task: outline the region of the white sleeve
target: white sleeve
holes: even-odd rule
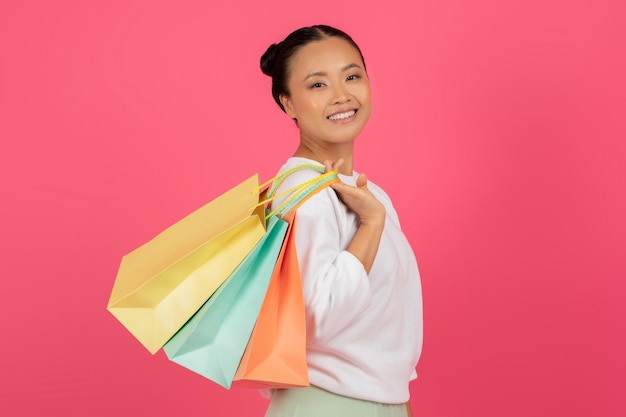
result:
[[[353,236],[346,236],[346,211],[332,189],[328,188],[314,196],[297,210],[295,227],[296,245],[305,301],[309,334],[319,341],[327,340],[343,330],[371,304],[372,298],[369,279],[362,263],[352,254],[345,250]]]

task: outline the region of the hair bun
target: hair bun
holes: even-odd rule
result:
[[[276,58],[280,49],[279,44],[273,44],[268,47],[266,51],[262,56],[260,60],[260,66],[263,73],[268,76],[273,76],[274,68],[275,68]]]

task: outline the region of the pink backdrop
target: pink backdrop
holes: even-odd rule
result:
[[[2,262],[0,416],[205,416],[262,415],[267,403],[254,390],[226,390],[167,360],[163,353],[152,356],[104,309],[122,256],[175,221],[255,172],[268,179],[295,147],[298,132],[270,99],[269,80],[258,70],[258,59],[267,46],[298,26],[324,22],[345,29],[360,43],[367,59],[374,93],[374,114],[358,145],[356,167],[386,188],[395,203],[420,264],[425,298],[425,343],[417,380],[410,385],[415,416],[626,416],[625,388],[626,168],[625,2],[621,1],[460,0],[388,1],[377,4],[319,0],[307,3],[273,0],[260,2],[27,0],[0,2],[0,145]]]

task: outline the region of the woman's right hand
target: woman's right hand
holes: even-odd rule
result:
[[[360,174],[356,182],[356,186],[350,186],[340,181],[332,184],[331,186],[337,193],[339,198],[348,208],[356,213],[359,217],[361,224],[384,225],[386,211],[382,203],[380,203],[367,187],[367,178],[365,174]],[[344,163],[343,158],[333,162],[324,160],[325,172],[329,172],[334,170],[339,171],[340,166]]]
[[[336,192],[341,201],[351,210],[359,216],[360,224],[358,229],[347,248],[347,251],[351,253],[363,264],[365,271],[369,274],[374,262],[378,249],[385,222],[386,211],[384,207],[367,188],[367,179],[365,175],[361,174],[357,180],[356,186],[351,186],[341,182],[334,183],[331,186]],[[336,170],[338,171],[344,160],[340,159],[333,163],[329,161],[324,162],[326,172]]]

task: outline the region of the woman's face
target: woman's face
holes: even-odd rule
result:
[[[323,145],[339,144],[353,141],[365,125],[371,113],[370,83],[359,52],[347,41],[338,37],[330,37],[323,40],[312,42],[302,47],[292,58],[290,64],[290,77],[288,83],[290,96],[281,96],[281,100],[286,112],[291,118],[296,119],[300,132],[301,139]]]

